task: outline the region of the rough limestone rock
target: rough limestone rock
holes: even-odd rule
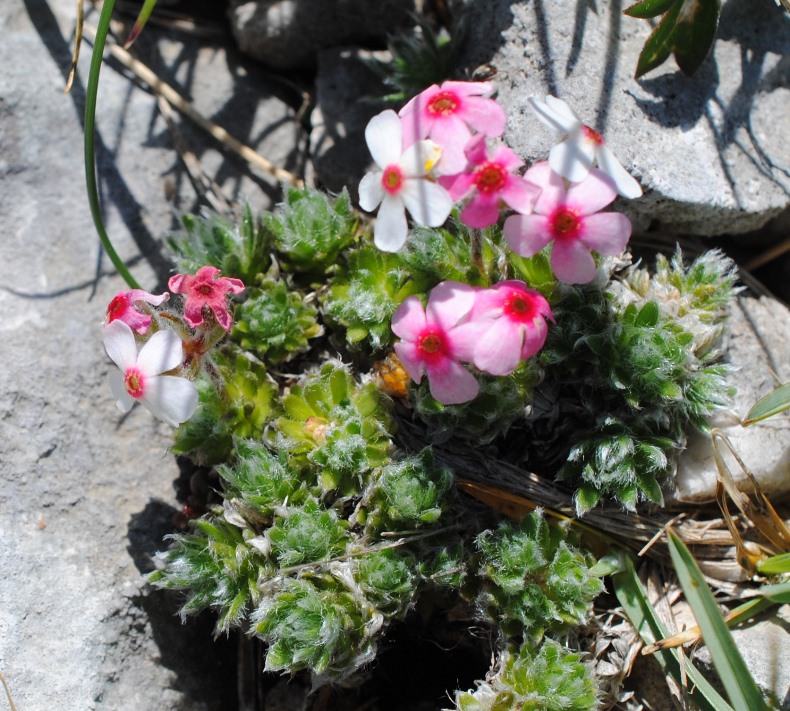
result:
[[[783,413],[745,428],[739,423],[755,402],[779,384],[773,373],[783,382],[790,380],[790,371],[787,364],[790,351],[790,312],[783,304],[769,297],[755,298],[743,297],[738,299],[731,312],[728,359],[736,369],[727,379],[738,390],[731,412],[719,415],[712,424],[719,427],[766,493],[778,499],[790,493],[790,418]],[[710,436],[701,434],[691,437],[688,446],[679,459],[673,490],[667,495],[667,500],[698,503],[714,500],[717,476]],[[748,480],[730,455],[725,459],[740,488],[748,489]]]
[[[790,66],[785,59],[790,51],[790,15],[771,2],[725,2],[713,52],[693,77],[685,77],[671,59],[636,82],[633,78],[638,56],[652,28],[648,22],[627,17],[621,12],[629,3],[609,1],[569,3],[563,0],[472,2],[465,62],[472,68],[487,64],[497,70],[493,78],[509,117],[506,140],[527,161],[543,158],[558,136],[537,120],[527,103],[528,96],[552,94],[566,100],[584,122],[601,132],[614,152],[643,185],[646,196],[622,206],[630,212],[638,232],[650,227],[675,232],[708,235],[746,232],[757,229],[790,204],[790,123],[785,119],[790,101]]]
[[[365,101],[363,97],[383,96],[384,90],[381,80],[366,62],[376,58],[383,59],[389,56],[386,52],[375,53],[357,49],[338,48],[322,50],[318,55],[318,70],[315,83],[316,105],[311,117],[310,148],[312,173],[307,177],[331,192],[340,192],[345,185],[356,202],[359,181],[370,165],[372,160],[364,137],[364,129],[370,119],[385,108],[376,100]]]
[[[70,60],[75,4],[40,0],[6,0],[0,9],[0,64],[0,218],[2,237],[0,426],[0,666],[19,709],[139,711],[145,709],[208,711],[235,708],[235,640],[211,640],[211,619],[181,625],[173,597],[147,588],[141,575],[153,568],[152,553],[163,547],[162,536],[174,530],[173,517],[180,507],[173,486],[180,472],[168,450],[170,430],[138,405],[125,417],[116,408],[106,382],[111,365],[102,349],[99,326],[107,301],[124,286],[100,252],[85,197],[81,126],[90,46],[83,46],[80,72],[70,95],[62,95]],[[195,209],[198,201],[153,98],[112,66],[104,65],[99,100],[99,171],[108,228],[121,254],[145,289],[161,289],[171,270],[160,244],[179,211]],[[195,101],[199,109],[284,166],[299,154],[299,127],[280,88],[251,73],[243,79],[236,56],[219,45],[201,49],[171,32],[167,42],[154,43],[155,30],[146,30],[140,42],[146,58],[162,56],[156,71]],[[183,138],[230,199],[251,196],[260,208],[270,206],[277,182],[260,175],[244,178],[244,163],[223,157],[212,140],[184,125]]]
[[[416,11],[422,3],[417,0],[335,0],[331,2],[324,0],[231,0],[230,16],[232,29],[242,51],[276,68],[286,69],[313,65],[317,51],[323,48],[383,41],[387,35],[411,23],[410,14]]]

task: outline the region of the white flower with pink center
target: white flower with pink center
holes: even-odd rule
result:
[[[371,212],[381,205],[374,228],[374,242],[379,249],[389,252],[396,252],[402,248],[408,236],[408,227],[405,211],[407,209],[416,223],[436,228],[445,222],[452,208],[453,202],[447,190],[426,177],[441,157],[441,148],[432,141],[418,141],[402,152],[402,122],[394,111],[386,110],[371,119],[366,128],[365,135],[368,146],[374,161],[379,168],[365,175],[359,184],[359,202],[362,209]]]
[[[566,139],[553,147],[549,155],[549,163],[554,171],[571,182],[578,182],[584,179],[594,163],[611,178],[615,185],[618,193],[624,197],[633,199],[642,196],[642,189],[638,182],[629,174],[607,146],[602,136],[592,128],[582,123],[566,102],[552,96],[546,96],[543,102],[531,96],[529,103],[540,120],[547,125],[566,134]]]
[[[399,115],[403,120],[403,130],[404,146],[408,146],[421,139],[430,138],[442,146],[442,156],[437,166],[437,171],[446,176],[462,172],[466,166],[465,148],[474,131],[490,137],[502,136],[506,122],[505,110],[490,97],[495,88],[488,82],[470,82],[448,81],[439,86],[434,84],[412,99],[400,110]]]
[[[542,189],[532,215],[512,215],[506,219],[503,232],[510,248],[520,256],[531,257],[553,241],[550,263],[556,278],[567,283],[588,283],[596,276],[596,266],[591,250],[607,256],[616,256],[624,251],[631,233],[631,223],[625,215],[618,213],[598,213],[616,198],[617,190],[612,180],[605,173],[592,168],[585,179],[566,188],[566,182],[545,161],[536,164],[526,172],[525,178]]]
[[[477,292],[474,306],[470,315],[470,326],[478,330],[472,361],[477,369],[499,376],[507,375],[514,371],[521,361],[531,358],[543,347],[548,333],[547,319],[553,320],[551,309],[546,299],[538,292],[529,288],[523,281],[505,281]]]
[[[462,221],[469,226],[475,228],[485,228],[498,222],[501,201],[517,212],[527,214],[531,212],[540,190],[522,177],[513,172],[523,165],[523,161],[511,150],[505,146],[499,146],[494,149],[493,155],[489,155],[483,135],[471,139],[466,149],[468,164],[467,172],[451,177],[440,178],[440,182],[448,188],[453,199],[458,200],[471,193],[472,198],[460,215]]]
[[[158,331],[143,345],[138,354],[135,338],[131,328],[122,320],[116,320],[103,327],[103,342],[108,355],[118,367],[120,371],[113,371],[110,376],[110,384],[118,408],[123,412],[128,412],[137,400],[155,416],[174,426],[186,421],[194,414],[198,403],[197,389],[193,382],[183,377],[164,374],[180,366],[183,358],[182,341],[175,332],[167,330]]]
[[[473,375],[461,365],[460,361],[471,361],[474,347],[476,332],[458,325],[471,310],[475,301],[475,289],[468,285],[446,280],[433,289],[425,309],[417,296],[409,296],[399,307],[392,318],[392,331],[402,340],[394,345],[394,349],[409,376],[418,384],[426,374],[433,399],[445,405],[458,404],[472,400],[479,393],[479,384]]]

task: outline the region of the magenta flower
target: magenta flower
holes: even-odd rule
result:
[[[462,172],[466,165],[465,148],[474,131],[490,137],[502,136],[507,118],[504,109],[489,97],[493,92],[493,85],[488,82],[470,82],[448,81],[439,86],[433,85],[412,99],[400,110],[399,115],[404,121],[403,138],[405,148],[421,139],[430,138],[441,146],[443,153],[436,170],[445,175],[452,175]]]
[[[534,356],[544,345],[548,331],[546,319],[553,320],[551,309],[546,299],[538,292],[528,288],[522,281],[504,281],[490,288],[478,290],[470,318],[469,326],[477,329],[477,336],[472,361],[477,368],[493,375],[502,376],[510,374],[520,362]]]
[[[500,200],[517,212],[526,214],[531,212],[540,190],[524,178],[512,172],[524,164],[513,151],[502,145],[495,149],[493,156],[489,157],[483,135],[472,137],[466,149],[466,154],[470,167],[468,171],[453,177],[440,178],[440,183],[447,187],[453,200],[458,200],[470,193],[474,196],[460,214],[462,222],[473,228],[484,228],[496,223],[499,218]]]
[[[550,263],[555,276],[561,281],[568,283],[588,283],[595,277],[596,267],[591,250],[610,256],[616,256],[624,250],[631,233],[631,223],[625,215],[618,213],[596,213],[611,203],[617,195],[617,190],[612,180],[598,169],[591,169],[585,179],[566,188],[565,182],[545,161],[536,164],[526,172],[525,178],[542,189],[534,208],[534,214],[509,216],[505,222],[503,232],[510,247],[517,255],[531,257],[553,241]]]
[[[423,226],[437,227],[445,222],[452,208],[453,201],[446,189],[426,177],[437,163],[441,154],[441,148],[433,141],[418,141],[402,151],[402,122],[394,111],[387,110],[371,118],[365,130],[367,144],[378,169],[367,173],[362,179],[359,186],[359,203],[362,210],[373,211],[381,204],[374,228],[374,244],[383,251],[396,252],[402,248],[408,236],[408,227],[405,211],[408,210],[415,222]]]
[[[116,320],[122,321],[139,334],[144,334],[148,329],[152,320],[151,316],[139,308],[136,304],[145,303],[158,306],[169,299],[169,293],[166,292],[160,295],[155,295],[140,289],[133,289],[126,291],[121,291],[110,302],[106,311],[105,323],[110,323]]]
[[[174,426],[191,418],[198,405],[198,393],[195,384],[186,378],[164,374],[182,364],[183,350],[181,339],[172,331],[166,330],[158,331],[143,345],[138,354],[135,338],[130,326],[118,319],[103,328],[103,341],[107,353],[119,369],[110,374],[110,384],[118,408],[123,412],[128,412],[137,400],[157,417]]]
[[[571,182],[578,182],[584,179],[594,163],[612,179],[619,194],[627,198],[636,198],[642,196],[642,189],[638,182],[629,174],[606,144],[602,136],[592,128],[582,123],[566,102],[549,95],[542,101],[532,97],[528,100],[532,109],[543,123],[566,134],[566,138],[551,149],[549,156],[549,162],[553,170]]]
[[[213,314],[214,319],[224,330],[229,332],[232,324],[232,316],[228,310],[226,297],[231,294],[237,294],[243,291],[245,287],[241,280],[234,278],[221,277],[219,268],[211,266],[205,266],[200,268],[194,276],[178,274],[170,278],[168,285],[171,291],[185,296],[184,319],[190,327],[195,328],[204,323],[205,317]]]
[[[445,280],[432,290],[425,311],[418,296],[409,296],[399,307],[392,318],[392,330],[402,340],[394,345],[394,349],[409,376],[417,383],[427,374],[431,395],[439,402],[446,405],[463,403],[473,399],[479,393],[479,385],[474,376],[461,365],[459,361],[471,361],[475,332],[469,329],[461,329],[458,325],[471,310],[475,300],[475,289],[469,285]]]

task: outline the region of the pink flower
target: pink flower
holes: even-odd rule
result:
[[[432,290],[425,311],[418,296],[409,296],[399,307],[392,318],[392,330],[402,340],[394,345],[394,349],[409,376],[418,384],[427,373],[431,395],[439,402],[446,405],[463,403],[472,399],[478,394],[479,386],[474,376],[461,365],[459,361],[470,361],[474,345],[473,332],[467,329],[463,332],[459,330],[458,324],[472,309],[475,299],[475,291],[473,287],[458,282],[444,281]]]
[[[598,167],[612,179],[619,194],[627,198],[636,198],[642,195],[641,186],[623,167],[606,144],[602,136],[590,127],[582,123],[566,102],[552,96],[546,96],[544,102],[530,96],[529,103],[540,120],[548,126],[561,131],[567,135],[566,139],[552,148],[549,155],[549,163],[554,171],[571,182],[579,182],[586,177],[593,163],[597,163]]]
[[[171,291],[185,296],[184,319],[190,327],[195,328],[203,323],[205,316],[212,314],[216,321],[224,330],[229,332],[232,324],[232,317],[228,310],[226,298],[228,294],[237,294],[243,291],[245,287],[241,280],[234,278],[220,277],[220,270],[212,266],[205,266],[200,268],[194,276],[178,274],[170,278],[168,285]]]
[[[116,320],[123,321],[139,334],[143,334],[149,329],[152,317],[135,305],[142,302],[158,306],[169,299],[169,293],[166,292],[158,296],[140,289],[133,289],[126,291],[121,291],[110,302],[106,311],[105,323],[110,323]]]
[[[553,320],[551,309],[546,299],[537,291],[527,288],[525,283],[518,281],[504,281],[490,288],[478,290],[470,318],[470,326],[478,330],[472,361],[477,368],[493,375],[502,376],[510,374],[520,362],[534,356],[544,345],[548,331],[546,319]]]
[[[162,374],[179,366],[182,362],[183,352],[181,339],[172,331],[166,330],[158,331],[143,345],[138,355],[135,338],[130,326],[120,320],[116,320],[103,327],[103,341],[107,353],[120,370],[111,372],[110,384],[118,408],[123,412],[128,412],[137,400],[157,417],[174,426],[189,419],[194,413],[198,403],[198,394],[195,384],[183,377]]]
[[[418,224],[435,227],[445,222],[452,208],[453,201],[446,189],[424,177],[433,169],[441,154],[441,148],[431,141],[418,141],[402,152],[402,128],[400,119],[394,111],[386,110],[372,118],[366,128],[365,135],[370,152],[379,169],[365,175],[359,184],[359,202],[362,209],[372,211],[381,205],[374,228],[374,242],[379,249],[390,252],[396,252],[402,248],[408,236],[408,228],[405,212],[406,208]]]
[[[493,84],[486,82],[470,82],[448,81],[439,86],[433,85],[412,99],[400,110],[399,115],[404,121],[403,137],[406,148],[419,139],[431,138],[442,147],[442,157],[436,168],[441,174],[452,175],[462,172],[466,165],[465,148],[474,131],[490,137],[501,136],[505,129],[506,115],[502,107],[489,97],[493,92]]]
[[[532,215],[512,215],[505,221],[503,233],[511,249],[520,256],[530,257],[552,242],[551,266],[557,279],[567,283],[588,283],[595,277],[596,267],[591,249],[603,255],[616,256],[624,250],[631,233],[631,223],[625,215],[618,213],[594,214],[612,202],[618,193],[612,180],[599,170],[591,169],[585,179],[566,188],[564,179],[552,170],[546,161],[535,164],[524,176],[542,189]]]
[[[524,164],[513,151],[503,145],[496,148],[491,158],[487,152],[484,136],[480,135],[471,139],[466,149],[466,155],[470,165],[469,171],[453,177],[440,178],[440,182],[448,188],[453,199],[459,200],[471,192],[473,197],[470,203],[465,207],[460,216],[463,222],[472,228],[484,228],[496,223],[499,218],[500,200],[517,212],[527,213],[531,211],[539,192],[538,188],[512,172]]]

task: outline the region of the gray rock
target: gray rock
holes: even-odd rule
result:
[[[621,161],[645,187],[645,196],[620,207],[630,212],[638,231],[651,227],[672,232],[712,235],[756,230],[790,204],[790,124],[785,120],[790,98],[789,82],[790,16],[771,2],[747,4],[733,0],[725,2],[714,50],[693,78],[684,77],[672,59],[637,82],[633,78],[638,55],[651,30],[651,24],[622,15],[623,3],[610,1],[568,3],[563,0],[472,2],[465,62],[471,67],[490,63],[496,70],[495,81],[509,118],[505,139],[518,154],[530,161],[543,158],[558,137],[538,121],[526,103],[529,96],[551,94],[566,100],[583,121],[600,131]]]
[[[717,417],[711,425],[719,427],[767,494],[778,498],[790,492],[790,418],[782,414],[745,428],[739,423],[756,401],[779,384],[772,373],[777,374],[782,382],[787,382],[790,377],[786,364],[790,345],[790,312],[784,305],[769,297],[738,299],[731,312],[728,342],[728,360],[736,369],[727,379],[737,390],[732,410]],[[691,437],[687,448],[679,458],[673,491],[667,493],[667,500],[696,503],[714,500],[717,477],[710,436],[699,434]],[[731,456],[727,456],[726,461],[739,487],[748,488],[748,480]]]
[[[98,277],[99,252],[85,197],[81,125],[90,47],[85,45],[76,84],[69,97],[62,94],[70,59],[75,3],[48,3],[44,0],[8,0],[0,10],[2,74],[0,78],[0,222],[3,226],[0,345],[0,606],[0,666],[19,709],[58,709],[63,711],[165,709],[215,710],[234,707],[236,670],[232,668],[233,640],[211,640],[211,619],[180,625],[172,597],[148,590],[142,579],[180,507],[172,489],[179,470],[168,450],[171,431],[138,406],[125,417],[117,411],[106,381],[111,366],[102,349],[99,326],[107,302],[124,285],[103,259]],[[160,244],[179,210],[194,209],[198,203],[152,97],[111,66],[103,67],[99,101],[99,171],[108,226],[117,248],[145,289],[155,290],[171,272]],[[156,69],[206,113],[283,166],[299,155],[299,127],[279,85],[245,78],[236,58],[219,45],[203,49],[174,35],[158,45],[154,31],[145,30],[139,47],[149,56],[165,56]],[[231,200],[247,194],[260,209],[275,200],[276,183],[265,176],[250,176],[242,162],[225,158],[212,140],[184,125],[184,139]]]
[[[232,29],[242,51],[276,68],[285,69],[313,65],[317,51],[325,48],[368,43],[375,39],[380,42],[389,34],[411,23],[410,16],[422,4],[417,0],[335,0],[331,3],[324,0],[232,0],[230,11]]]
[[[316,105],[311,117],[310,150],[313,175],[307,174],[313,181],[336,193],[346,186],[356,201],[358,183],[372,161],[364,136],[364,130],[371,117],[385,108],[373,99],[384,94],[382,82],[365,61],[375,58],[383,59],[388,53],[375,53],[352,49],[326,49],[318,54],[318,70],[315,83]]]

